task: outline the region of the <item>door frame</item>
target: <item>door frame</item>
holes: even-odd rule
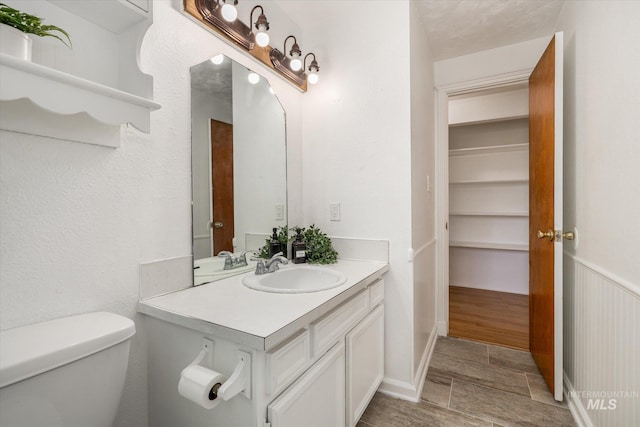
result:
[[[449,232],[445,227],[449,220],[449,178],[448,157],[449,144],[448,131],[449,127],[448,118],[448,103],[451,96],[521,83],[527,83],[534,68],[530,68],[512,72],[436,87],[435,150],[435,188],[436,192],[435,209],[436,249],[436,309],[437,331],[438,335],[447,336],[449,332]]]

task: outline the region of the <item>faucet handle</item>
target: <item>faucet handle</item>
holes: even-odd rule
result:
[[[257,275],[262,275],[266,273],[266,269],[263,260],[259,258],[254,258],[250,259],[253,260],[257,261],[255,273]]]
[[[255,251],[251,250],[246,250],[248,251],[243,251],[240,255],[238,259],[239,259],[239,263],[244,263],[244,265],[247,265],[247,262],[246,255],[250,253],[255,253]],[[254,260],[254,258],[251,258],[251,260]]]

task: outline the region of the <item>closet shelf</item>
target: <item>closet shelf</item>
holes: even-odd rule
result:
[[[0,53],[0,101],[14,101],[26,98],[47,111],[64,115],[86,113],[98,121],[108,125],[118,125],[130,123],[141,131],[146,133],[150,132],[150,112],[160,108],[160,105],[150,100],[47,67]]]
[[[449,149],[449,156],[473,155],[482,154],[487,154],[508,152],[517,151],[528,151],[529,147],[529,143],[520,143],[516,144],[512,144],[492,146],[476,147],[471,148]]]
[[[476,216],[499,217],[527,217],[530,215],[525,212],[466,212],[450,212],[450,216]]]
[[[529,179],[501,179],[499,180],[475,180],[453,181],[448,182],[451,185],[463,185],[484,184],[516,184],[527,183],[528,185]]]
[[[529,251],[528,244],[503,243],[487,242],[479,242],[457,241],[450,241],[449,244],[450,247],[459,247],[481,249],[495,249],[499,250],[522,251]]]

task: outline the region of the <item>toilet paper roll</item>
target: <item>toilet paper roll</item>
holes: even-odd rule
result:
[[[192,365],[185,368],[181,373],[178,388],[179,394],[188,399],[207,409],[213,409],[222,399],[214,396],[211,392],[212,388],[218,383],[222,384],[227,378],[220,373],[204,367],[200,365]]]

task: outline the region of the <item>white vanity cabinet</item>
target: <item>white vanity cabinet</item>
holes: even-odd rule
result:
[[[384,306],[380,305],[352,330],[346,337],[346,427],[355,427],[383,379],[384,373]]]
[[[270,427],[328,427],[345,427],[345,345],[341,341],[333,347],[291,386],[268,406],[268,418]]]
[[[384,280],[381,279],[320,319],[310,325],[311,345],[315,362],[311,367],[269,405],[267,427],[327,427],[354,427],[381,383],[384,373]],[[310,334],[306,331],[275,352],[276,356],[268,354],[267,360],[288,360],[288,372],[300,369],[308,353],[302,349]],[[278,365],[268,364],[269,378],[277,378],[271,383],[282,384],[277,379],[287,375],[279,375]]]
[[[343,287],[321,292],[295,295],[274,294],[251,290],[240,283],[240,276],[141,301],[138,309],[144,314],[145,334],[147,338],[148,362],[149,424],[155,427],[186,425],[193,427],[354,427],[382,381],[384,362],[384,275],[388,270],[388,264],[342,260],[330,267],[343,272],[349,279]],[[247,392],[221,402],[214,409],[206,409],[179,395],[177,387],[182,369],[193,361],[202,347],[203,339],[212,341],[212,354],[201,362],[203,366],[214,370],[228,377],[234,371],[240,354],[250,354],[250,385]],[[226,324],[214,322],[205,316],[215,316],[226,321],[227,313],[232,314]],[[265,325],[270,326],[268,333],[260,332]],[[250,322],[251,328],[242,325]]]

